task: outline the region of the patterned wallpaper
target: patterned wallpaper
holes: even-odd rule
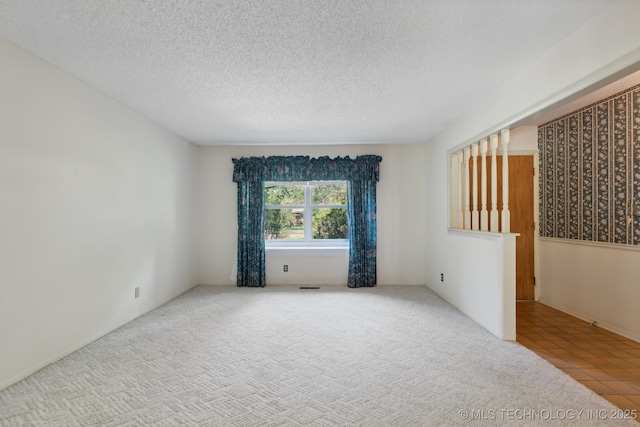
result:
[[[640,245],[640,85],[634,87],[541,126],[537,129],[540,161],[540,236],[550,237],[622,244]]]

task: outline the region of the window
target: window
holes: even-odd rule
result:
[[[232,160],[234,164],[233,181],[238,184],[237,201],[238,222],[237,287],[262,287],[266,285],[266,248],[286,253],[290,249],[297,254],[308,252],[314,256],[348,251],[349,260],[348,287],[376,286],[376,248],[377,244],[376,197],[376,185],[379,180],[379,167],[382,157],[375,155],[363,155],[355,158],[343,157],[330,158],[326,156],[315,158],[300,156],[244,157]],[[345,238],[334,238],[322,228],[322,216],[326,217],[336,209],[348,214],[348,221],[344,220],[337,228]],[[325,197],[318,187],[338,185],[345,189],[348,182],[348,191],[341,190],[343,196],[339,198]],[[266,224],[270,231],[265,230],[266,211],[277,210],[272,215],[288,216],[289,220],[276,225]],[[304,202],[300,204],[300,189],[288,189],[286,197],[271,197],[271,193],[277,194],[275,187],[298,186],[303,188]],[[287,233],[294,227],[298,228],[297,234],[303,236],[295,240],[290,238],[292,233]],[[314,219],[318,238],[314,239]],[[289,185],[283,182],[295,182]],[[301,219],[302,225],[296,224]]]
[[[314,181],[310,182],[265,182],[265,223],[264,234],[265,240],[271,244],[280,241],[293,242],[342,244],[346,245],[348,241],[347,202],[347,192],[346,181]]]

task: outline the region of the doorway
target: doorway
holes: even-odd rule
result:
[[[533,301],[535,297],[535,270],[534,266],[535,254],[534,248],[535,236],[534,203],[534,161],[533,156],[509,156],[509,206],[511,214],[511,232],[521,234],[516,240],[516,301]]]
[[[535,184],[534,167],[534,155],[530,154],[523,155],[515,154],[509,154],[509,208],[511,215],[511,232],[521,234],[516,240],[516,301],[535,301],[535,216],[534,189]],[[497,209],[502,210],[502,156],[497,156]],[[492,204],[490,191],[487,195],[487,206],[489,210]],[[487,180],[487,187],[491,189],[491,177],[488,173]],[[491,170],[491,158],[487,157],[487,170]],[[481,168],[478,168],[478,183],[481,179]],[[502,229],[501,218],[499,214],[499,229]],[[473,164],[471,164],[471,174],[473,168]]]

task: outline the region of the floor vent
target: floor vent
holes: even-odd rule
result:
[[[298,289],[305,289],[303,290],[314,289],[320,289],[320,287],[306,286],[302,286]]]

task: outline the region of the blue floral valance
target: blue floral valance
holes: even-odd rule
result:
[[[327,156],[312,159],[308,156],[286,156],[252,157],[236,159],[232,159],[234,165],[233,182],[296,181],[337,180],[379,182],[379,165],[382,158],[376,155],[361,155],[352,160],[349,156],[343,157],[337,157],[332,159]]]

